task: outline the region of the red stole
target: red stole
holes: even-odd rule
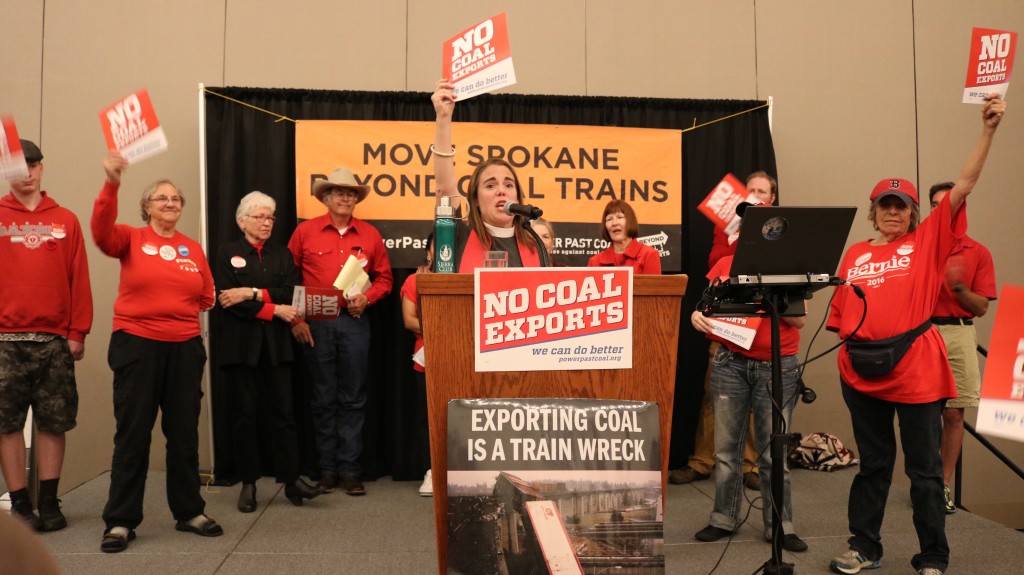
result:
[[[483,266],[485,248],[475,232],[475,230],[470,230],[467,242],[464,248],[458,272],[461,273],[472,273],[474,269]],[[523,267],[540,267],[539,252],[530,250],[517,236],[516,238],[520,256],[523,262]]]

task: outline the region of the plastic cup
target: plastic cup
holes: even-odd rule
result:
[[[508,252],[504,251],[485,251],[484,265],[483,268],[508,268]]]

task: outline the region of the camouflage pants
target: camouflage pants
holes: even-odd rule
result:
[[[0,341],[0,434],[14,433],[23,429],[26,421],[28,408],[32,407],[36,425],[39,430],[52,433],[62,433],[75,428],[78,405],[78,396],[74,371],[74,361],[66,340],[59,337],[47,342],[21,341]]]

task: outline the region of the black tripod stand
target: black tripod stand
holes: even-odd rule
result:
[[[771,534],[772,558],[763,565],[763,572],[767,575],[793,575],[794,564],[782,562],[782,549],[784,534],[782,524],[782,510],[784,506],[784,469],[787,445],[795,444],[799,437],[797,434],[782,434],[785,424],[783,416],[783,384],[781,364],[780,316],[788,311],[790,302],[797,302],[801,304],[795,315],[803,315],[803,300],[808,299],[811,293],[834,284],[830,276],[808,274],[806,280],[791,276],[761,276],[741,284],[717,284],[708,288],[709,295],[705,297],[706,309],[700,310],[707,316],[770,316],[772,384],[772,423],[770,453],[772,461],[771,468],[770,501],[765,503],[772,506],[772,529]]]

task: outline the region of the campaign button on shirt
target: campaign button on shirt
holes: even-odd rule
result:
[[[355,255],[359,263],[362,268],[366,268],[369,262],[367,256],[363,251],[361,247],[355,247],[352,249],[356,252]]]
[[[58,239],[62,239],[66,237],[66,233],[65,229],[62,225],[58,224],[52,224],[51,229],[51,237]]]
[[[179,245],[177,249],[177,252],[183,257],[188,257],[190,252],[187,246],[183,245]]]
[[[231,265],[236,268],[244,268],[246,265],[246,261],[243,257],[239,256],[233,256],[230,261]]]
[[[144,254],[152,256],[158,254],[158,248],[152,243],[147,242],[142,245],[142,250]]]
[[[914,244],[911,242],[907,242],[898,247],[896,251],[898,255],[904,256],[912,254],[914,251]]]
[[[160,247],[159,252],[160,256],[165,260],[170,261],[174,260],[176,257],[176,251],[173,246],[168,245],[164,245]]]

